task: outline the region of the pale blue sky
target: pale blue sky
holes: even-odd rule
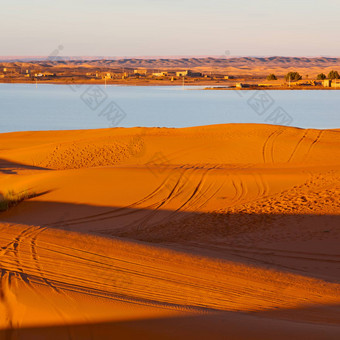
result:
[[[115,56],[208,55],[222,55],[228,49],[231,56],[246,55],[261,55],[312,56],[325,55],[340,56],[339,30],[340,0],[334,0],[190,0],[54,0],[1,0],[0,41],[0,55],[48,55],[60,45],[65,46],[61,55]]]

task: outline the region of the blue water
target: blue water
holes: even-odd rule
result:
[[[63,85],[19,84],[0,84],[0,132],[44,130],[81,129],[104,128],[116,126],[129,127],[135,126],[160,127],[181,127],[227,123],[262,123],[286,125],[307,128],[340,128],[340,92],[336,91],[214,91],[204,90],[199,87],[183,87],[125,86],[97,86],[83,85],[74,87]]]

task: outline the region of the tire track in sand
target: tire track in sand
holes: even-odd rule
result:
[[[135,202],[127,206],[113,209],[109,209],[109,210],[102,213],[84,216],[83,217],[75,218],[70,219],[59,222],[51,223],[46,226],[50,227],[69,226],[75,225],[81,223],[88,223],[106,220],[116,217],[119,217],[129,215],[135,213],[134,211],[126,211],[129,209],[134,209],[144,203],[152,199],[157,196],[160,192],[164,190],[171,174],[169,174],[167,178],[165,178],[163,182],[152,192],[138,201]],[[154,204],[144,207],[144,209],[152,209],[160,203],[154,203]]]
[[[309,155],[312,150],[320,140],[322,135],[325,132],[323,131],[319,131],[316,138],[313,141],[309,147],[309,149],[308,149],[305,157],[305,161],[307,159]]]
[[[270,163],[268,162],[275,163],[274,156],[274,149],[275,143],[278,137],[287,129],[284,128],[280,128],[282,129],[279,129],[270,134],[264,143],[262,149],[262,154],[263,162],[266,163]]]
[[[309,130],[306,130],[303,135],[299,140],[297,144],[295,146],[290,156],[287,161],[288,163],[292,161],[293,158],[297,152],[299,148],[302,144],[306,138]]]

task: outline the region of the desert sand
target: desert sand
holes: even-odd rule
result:
[[[241,80],[251,84],[271,84],[277,89],[287,89],[285,78],[288,72],[300,72],[304,83],[317,79],[318,74],[323,73],[327,74],[333,70],[340,70],[340,58],[332,57],[285,57],[281,56],[263,57],[233,57],[225,55],[210,57],[191,57],[127,58],[61,57],[14,57],[10,58],[0,57],[0,83],[36,83],[35,73],[46,72],[57,75],[52,77],[38,77],[38,83],[69,84],[73,83],[80,84],[96,84],[104,85],[103,73],[111,72],[114,79],[107,79],[107,84],[114,85],[146,86],[150,85],[159,86],[182,85],[183,81],[182,77],[174,77],[173,82],[170,77],[151,77],[152,73],[157,71],[178,71],[189,70],[202,73],[208,77],[185,77],[186,86],[194,85],[209,86],[217,85],[222,86],[233,86]],[[147,69],[148,77],[136,77],[132,72],[137,69]],[[266,81],[267,76],[272,73],[279,77],[277,81]],[[216,75],[229,75],[230,79],[217,78]],[[25,75],[26,70],[30,70],[32,77],[26,77]],[[128,72],[128,78],[122,79],[122,73]],[[3,68],[7,68],[7,73],[2,73]],[[321,85],[316,89],[324,89]],[[99,72],[100,77],[94,77]],[[301,85],[295,89],[302,89]],[[307,89],[314,89],[310,85]],[[291,89],[295,88],[293,83]]]
[[[255,124],[230,124],[178,129],[166,128],[121,128],[94,130],[0,133],[0,180],[1,196],[27,193],[28,198],[0,214],[0,339],[301,339],[340,339],[340,130],[319,130]]]

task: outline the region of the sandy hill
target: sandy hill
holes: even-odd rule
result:
[[[2,198],[26,196],[25,200],[0,214],[0,339],[102,339],[114,336],[124,339],[136,337],[146,339],[225,338],[226,334],[233,339],[297,339],[303,336],[313,339],[338,339],[340,335],[340,253],[339,249],[340,231],[340,130],[319,130],[255,124],[230,124],[179,129],[157,128],[123,128],[92,130],[6,133],[0,135],[0,185]]]
[[[183,58],[149,58],[145,59],[141,58],[109,59],[82,59],[61,58],[48,57],[41,60],[30,59],[7,60],[0,63],[0,67],[8,67],[15,66],[17,67],[52,70],[69,69],[79,70],[84,69],[97,69],[129,70],[140,68],[146,68],[152,70],[162,69],[169,70],[173,70],[190,69],[205,72],[212,72],[227,73],[231,75],[242,76],[264,77],[273,72],[280,76],[285,74],[290,71],[297,71],[303,74],[304,78],[316,76],[320,72],[328,73],[331,69],[340,70],[340,58],[330,57],[317,57],[313,58],[301,57],[282,57],[278,56],[268,57],[225,57],[211,57],[197,58],[193,57]]]
[[[97,59],[93,58],[87,58],[57,57],[47,57],[40,60],[36,58],[31,59],[28,57],[11,60],[11,62],[32,62],[38,65],[50,66],[63,65],[67,64],[75,66],[91,65],[92,66],[104,66],[115,67],[119,66],[155,68],[159,67],[172,68],[182,68],[209,67],[228,67],[232,66],[237,67],[254,67],[258,66],[283,67],[319,67],[340,66],[340,58],[334,57],[285,57],[281,56],[263,57],[232,57],[222,56],[220,57],[198,57],[176,58],[159,57],[157,58],[114,58],[109,59],[101,58]]]

